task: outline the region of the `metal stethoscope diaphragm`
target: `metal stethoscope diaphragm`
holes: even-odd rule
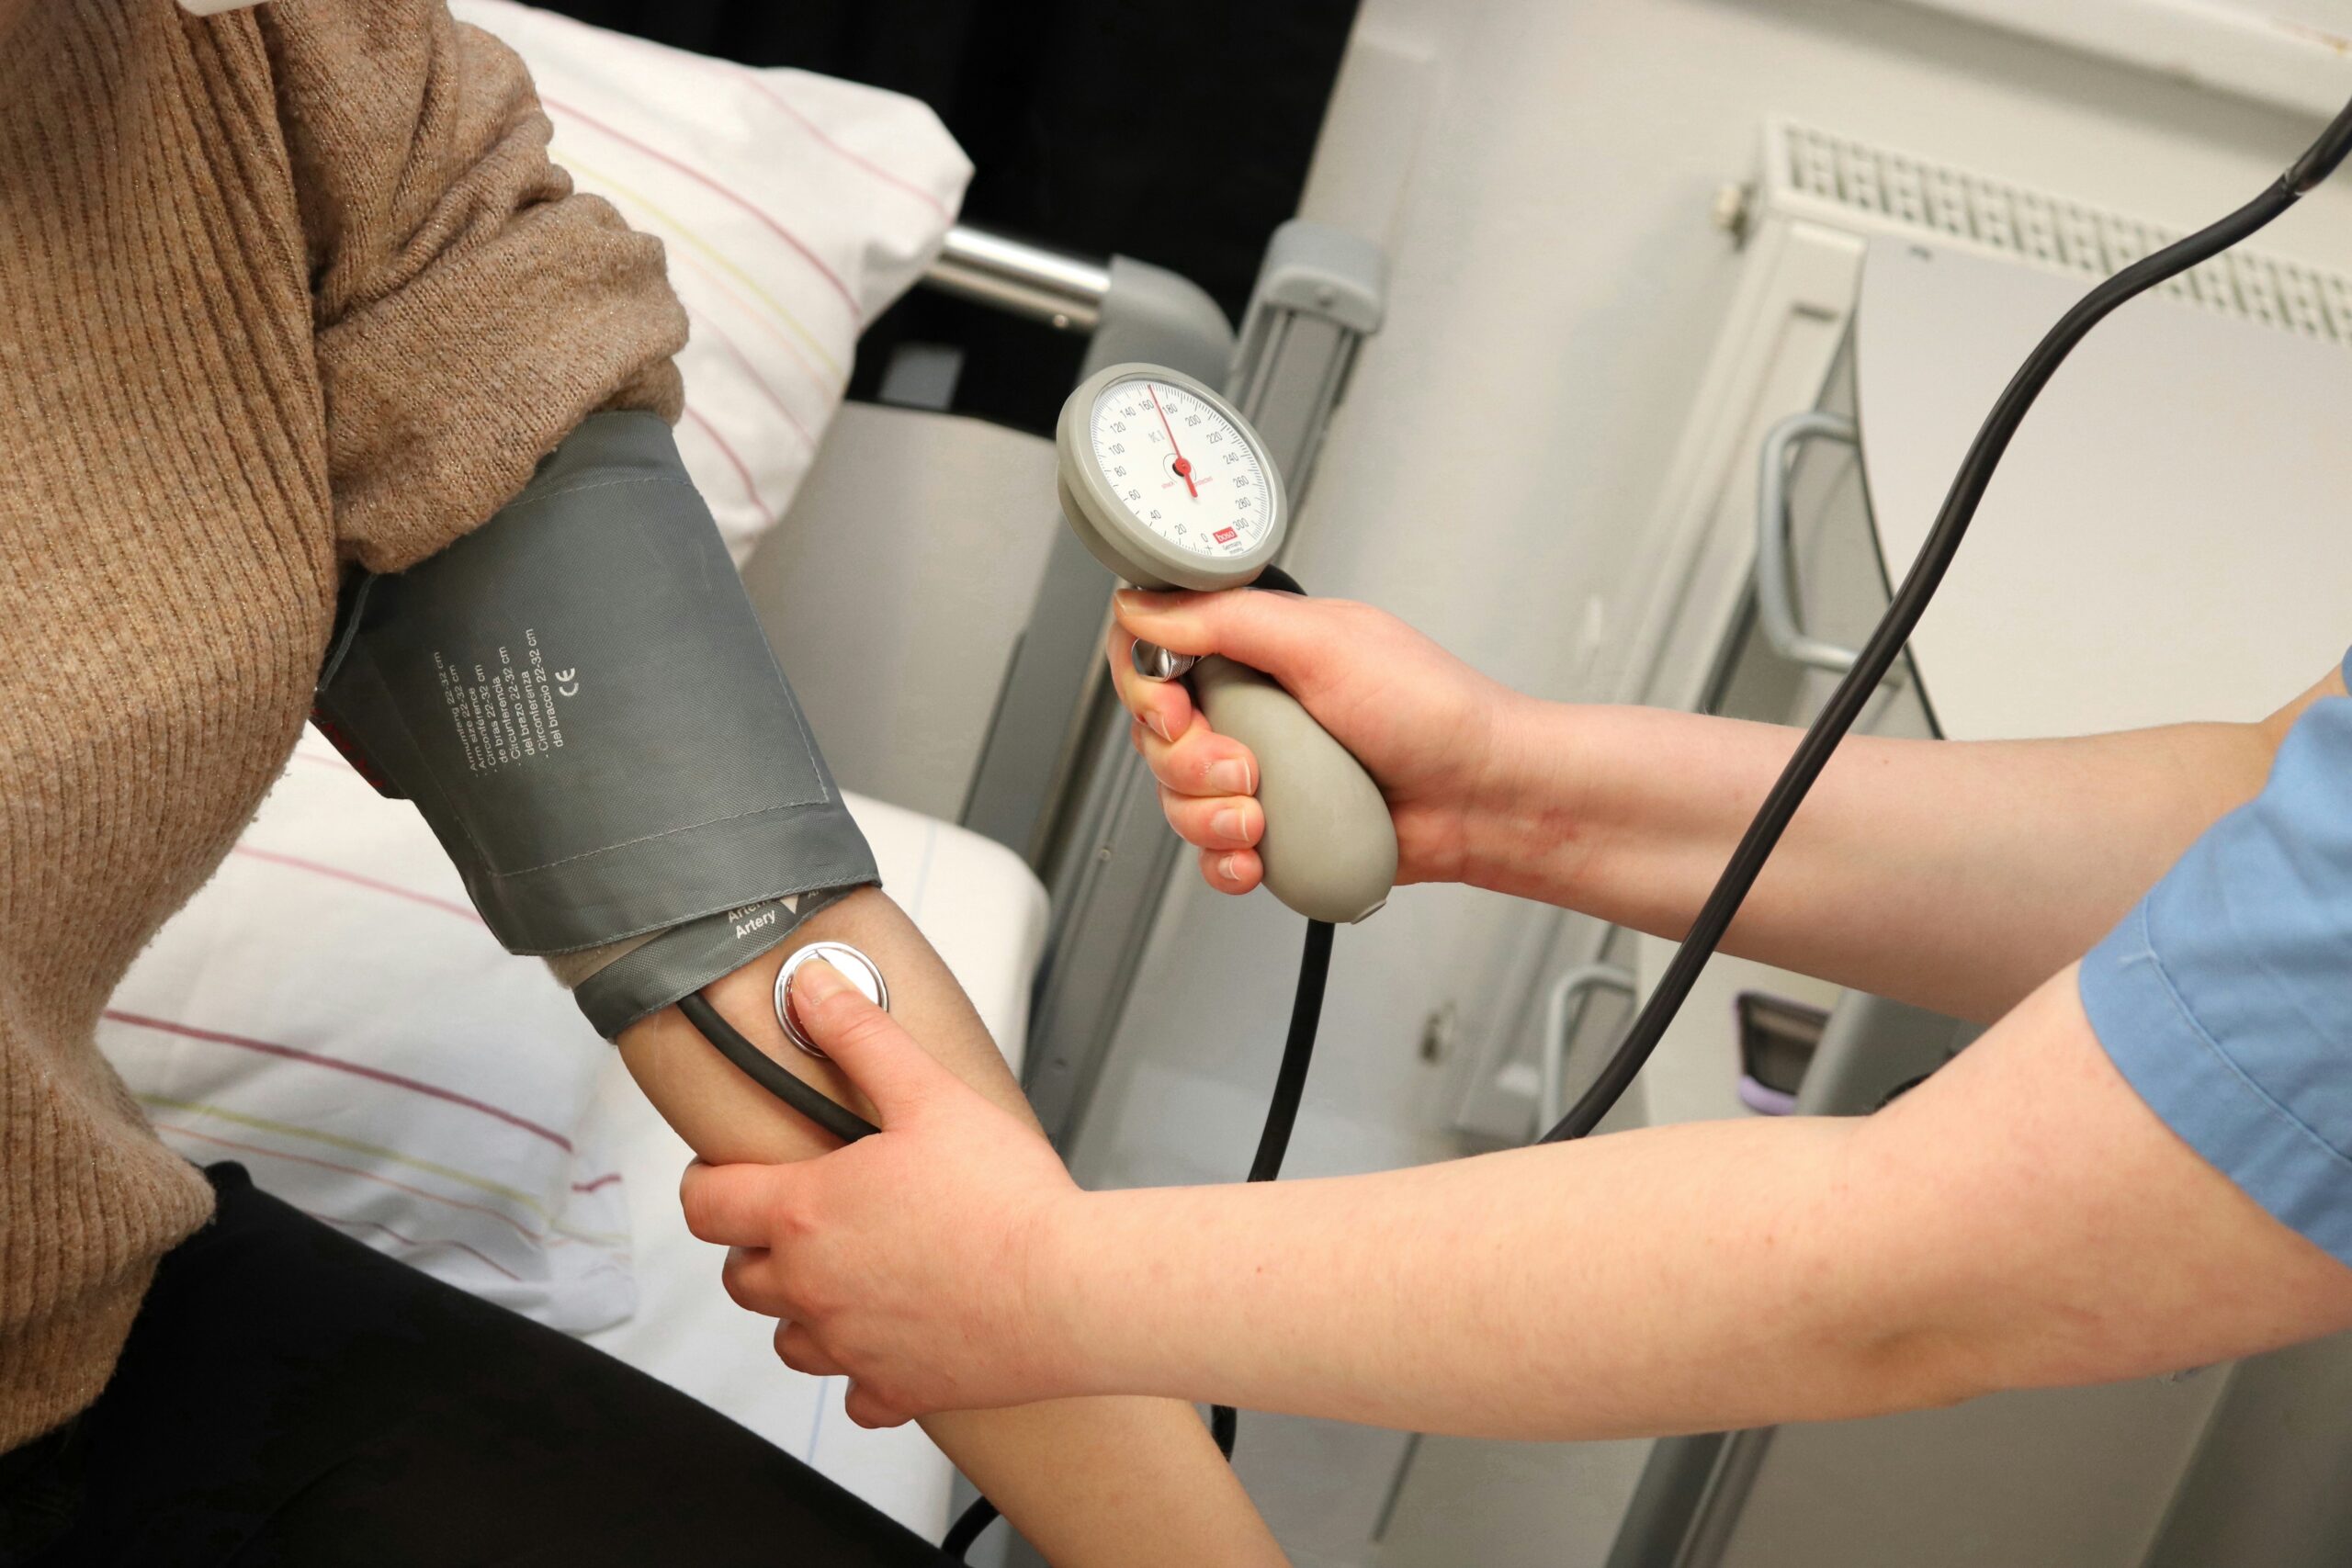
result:
[[[810,1056],[826,1060],[826,1053],[816,1044],[799,1019],[792,995],[792,982],[798,970],[810,960],[824,960],[873,1004],[886,1011],[889,1009],[888,988],[877,965],[858,949],[839,942],[818,942],[797,950],[781,965],[775,983],[774,1002],[776,1020],[792,1043]]]

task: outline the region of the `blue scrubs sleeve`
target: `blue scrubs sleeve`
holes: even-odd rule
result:
[[[2080,996],[2098,1037],[2129,1083],[2176,1132],[2278,1219],[2352,1265],[2352,698],[2325,698],[2313,705],[2289,731],[2261,795],[2214,824],[2081,964]]]

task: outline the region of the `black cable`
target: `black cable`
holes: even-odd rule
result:
[[[2284,174],[2281,183],[2297,197],[2328,178],[2352,150],[2352,105],[2347,105],[2305,153]]]
[[[1275,1179],[1285,1156],[1302,1100],[1318,1030],[1336,928],[1329,922],[1311,920],[1308,925],[1285,1043],[1256,1154],[1246,1179],[1250,1183]],[[999,1514],[985,1496],[977,1498],[955,1522],[943,1540],[941,1550],[958,1560]],[[1231,1406],[1216,1405],[1211,1408],[1210,1430],[1221,1454],[1230,1461],[1238,1431],[1238,1414]]]
[[[997,1509],[984,1495],[977,1498],[951,1526],[942,1540],[941,1549],[944,1554],[960,1562],[987,1528],[1000,1517]]]
[[[1329,970],[1335,930],[1330,921],[1308,921],[1284,1048],[1256,1154],[1246,1179],[1252,1183],[1275,1179],[1283,1163],[1304,1093],[1317,1039]]]
[[[2049,331],[2007,384],[1969,448],[1920,552],[1865,647],[1813,724],[1752,820],[1660,982],[1604,1069],[1561,1122],[1543,1136],[1545,1143],[1578,1138],[1591,1132],[1623,1095],[1661,1040],[1806,794],[1905,644],[1948,569],[2007,447],[2036,398],[2071,351],[2095,325],[2120,304],[2238,243],[2267,224],[2335,169],[2352,150],[2352,105],[2347,105],[2297,163],[2261,196],[2213,224],[2132,264],[2094,288]]]
[[[1222,1456],[1230,1462],[1238,1437],[1238,1412],[1235,1407],[1218,1404],[1211,1406],[1210,1427],[1213,1438]]]
[[[2052,327],[2012,378],[1972,444],[1919,555],[1863,650],[1803,739],[1742,839],[1657,989],[1596,1081],[1543,1142],[1583,1137],[1609,1112],[1655,1050],[1806,794],[1905,644],[1952,560],[2007,446],[2044,385],[2089,330],[2120,304],[2236,244],[2268,223],[2331,174],[2352,151],[2352,105],[2348,105],[2275,186],[2225,219],[2127,267],[2094,288]],[[1274,1179],[1284,1158],[1307,1077],[1328,979],[1334,927],[1310,920],[1284,1049],[1249,1182]],[[753,1079],[846,1143],[878,1130],[785,1070],[733,1029],[700,994],[683,998],[681,1009],[712,1044]],[[983,1495],[955,1521],[942,1541],[943,1551],[959,1559],[1000,1514]],[[1230,1460],[1238,1423],[1234,1408],[1212,1406],[1211,1429],[1221,1453]],[[1268,586],[1298,592],[1297,584],[1270,570]]]
[[[1309,920],[1284,1048],[1259,1145],[1246,1180],[1252,1183],[1272,1180],[1278,1176],[1291,1139],[1311,1064],[1329,975],[1335,928],[1329,921]],[[1221,1453],[1230,1461],[1238,1433],[1238,1413],[1230,1406],[1214,1405],[1211,1411],[1211,1429]]]
[[[1278,566],[1269,565],[1261,570],[1250,586],[1257,589],[1280,592],[1306,597],[1306,592],[1295,578]]]
[[[765,1089],[846,1144],[876,1133],[878,1129],[788,1071],[733,1028],[703,994],[696,992],[683,998],[678,1004],[683,1013],[720,1054]]]

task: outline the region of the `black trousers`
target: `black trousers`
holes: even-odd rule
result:
[[[220,1199],[218,1218],[164,1258],[115,1376],[96,1404],[65,1428],[0,1458],[0,1565],[226,1568],[431,1568],[464,1564],[783,1566],[944,1564],[945,1555],[744,1428],[608,1356],[411,1269],[254,1189],[242,1168],[222,1164],[207,1171]]]

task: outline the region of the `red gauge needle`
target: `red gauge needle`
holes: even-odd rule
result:
[[[1197,490],[1192,478],[1192,465],[1182,454],[1168,418],[1156,395],[1156,389],[1147,382],[1147,390],[1161,421],[1174,456],[1172,471],[1186,483],[1191,498],[1197,499]]]

